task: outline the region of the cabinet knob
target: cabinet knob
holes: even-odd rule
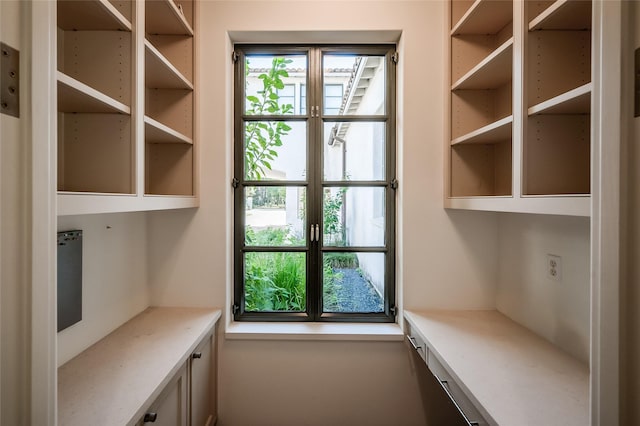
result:
[[[152,423],[156,421],[157,419],[157,413],[146,413],[144,416],[143,421],[144,423],[148,423],[148,422]]]
[[[202,353],[200,352],[196,352],[192,354],[192,358],[195,359],[200,359],[202,357]]]

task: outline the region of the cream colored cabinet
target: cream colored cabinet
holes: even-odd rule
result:
[[[138,424],[142,426],[146,424],[180,426],[209,426],[214,424],[216,419],[215,386],[216,377],[215,373],[214,334],[209,334],[198,345],[176,375],[163,390],[160,395],[147,411]]]
[[[216,366],[215,341],[217,322],[221,314],[220,310],[208,308],[166,308],[150,307],[121,326],[63,365],[58,370],[58,425],[75,426],[92,424],[107,425],[161,425],[182,426],[197,424],[201,426],[214,424],[216,419],[215,388]]]
[[[194,130],[194,97],[196,86],[194,81],[195,41],[194,25],[197,3],[191,0],[57,0],[57,55],[54,68],[58,85],[58,214],[63,215],[194,207],[198,205],[196,168],[197,152]]]
[[[204,339],[192,355],[189,363],[190,367],[190,422],[191,426],[197,426],[214,425],[216,413],[215,388],[216,381],[215,370],[215,360],[213,347],[214,343],[213,337],[211,335]]]
[[[188,409],[187,402],[188,398],[187,373],[187,365],[185,364],[165,388],[137,425],[171,426],[188,426]]]
[[[581,0],[513,0],[451,0],[449,11],[449,123],[446,140],[445,189],[445,207],[466,209],[590,216],[591,93],[593,68],[591,59],[592,41],[592,2]]]

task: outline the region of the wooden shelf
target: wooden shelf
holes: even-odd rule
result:
[[[154,0],[145,2],[146,19],[145,24],[147,33],[151,34],[184,35],[193,36],[193,29],[187,20],[184,15],[176,5],[173,0]]]
[[[558,0],[549,7],[529,23],[529,31],[544,30],[586,30],[591,28],[591,1],[571,0]]]
[[[57,0],[57,17],[58,27],[64,30],[113,30],[132,31],[132,24],[107,0]]]
[[[58,90],[58,108],[59,112],[77,113],[114,113],[131,114],[130,107],[94,89],[89,86],[74,79],[59,71],[57,72]]]
[[[169,143],[194,144],[192,139],[157,121],[147,116],[144,117],[145,129],[145,141],[148,143]]]
[[[502,142],[506,140],[511,140],[512,134],[513,116],[509,116],[474,131],[455,139],[451,143],[451,145],[468,144],[486,144]]]
[[[505,42],[492,53],[452,85],[452,90],[473,89],[493,89],[508,83],[512,78],[513,46],[513,37]]]
[[[510,139],[503,142],[458,144],[451,147],[450,155],[451,173],[450,177],[451,189],[451,197],[511,196],[513,192],[512,166],[513,162],[512,151],[512,141]]]
[[[57,215],[61,216],[126,212],[150,211],[159,210],[190,208],[198,207],[199,203],[198,198],[194,196],[169,196],[165,195],[159,196],[138,196],[134,194],[112,194],[100,193],[72,192],[60,191],[57,196]]]
[[[171,62],[166,59],[164,55],[147,40],[145,40],[145,86],[148,88],[186,89],[193,90],[193,86],[191,82],[185,78]]]
[[[531,107],[527,110],[529,115],[546,114],[589,114],[590,110],[592,84],[588,83],[577,88]]]
[[[542,196],[502,197],[493,196],[481,197],[476,196],[468,197],[450,197],[445,200],[444,207],[451,209],[459,209],[481,211],[507,212],[533,214],[550,214],[581,217],[589,217],[591,208],[591,200],[589,195],[564,195],[562,196]]]
[[[451,36],[467,34],[494,34],[498,32],[512,21],[513,11],[511,2],[488,0],[476,0],[469,9],[453,28],[451,32]]]
[[[527,134],[524,141],[523,148],[525,154],[523,158],[523,195],[588,195],[590,191],[590,114],[582,114],[560,115],[556,114],[542,115],[528,116],[527,125]]]

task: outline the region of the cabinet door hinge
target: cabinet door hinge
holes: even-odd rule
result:
[[[395,177],[390,183],[390,185],[391,189],[396,190],[398,189],[399,184],[397,179]]]
[[[239,180],[237,178],[233,178],[231,184],[234,189],[236,189],[239,185]]]
[[[396,50],[396,52],[394,52],[391,58],[393,63],[396,64],[398,64],[399,60],[399,54]]]
[[[235,63],[238,61],[239,57],[239,56],[235,51],[233,52],[232,53],[232,62]]]
[[[19,55],[19,51],[4,43],[1,43],[0,75],[1,97],[1,108],[0,113],[19,118],[20,105],[19,104],[19,89],[20,85],[19,76],[19,66],[20,60]]]

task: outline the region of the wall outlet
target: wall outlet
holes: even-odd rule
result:
[[[562,281],[562,260],[560,256],[555,255],[551,254],[547,254],[547,260],[546,265],[547,273],[547,277],[553,280],[558,281]]]

